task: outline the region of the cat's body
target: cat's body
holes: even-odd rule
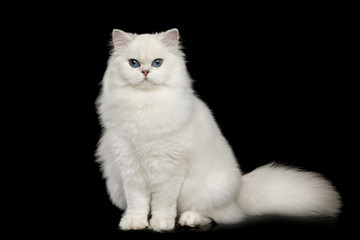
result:
[[[231,223],[239,221],[247,215],[274,213],[296,215],[325,215],[334,216],[339,212],[340,204],[339,196],[330,183],[318,174],[272,165],[266,165],[243,176],[230,146],[221,133],[208,107],[193,92],[190,78],[187,72],[183,55],[178,44],[178,31],[174,28],[164,33],[136,35],[113,30],[114,51],[109,61],[107,70],[104,77],[102,92],[98,100],[98,109],[104,129],[97,152],[98,160],[101,164],[110,197],[114,204],[125,211],[119,226],[124,230],[150,228],[160,231],[174,229],[175,219],[178,215],[180,225],[195,226],[206,224],[213,220],[219,223]],[[152,217],[148,223],[149,213]]]

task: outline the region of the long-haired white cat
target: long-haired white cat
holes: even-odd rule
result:
[[[243,176],[231,148],[219,129],[208,106],[195,95],[192,86],[192,81],[187,71],[177,29],[172,29],[165,32],[154,34],[132,34],[119,30],[113,30],[113,50],[102,83],[102,90],[97,102],[98,110],[103,128],[103,134],[98,146],[97,153],[98,160],[101,164],[109,195],[114,204],[125,211],[119,224],[122,230],[131,230],[149,228],[158,231],[174,229],[176,219],[180,225],[193,227],[208,224],[213,220],[218,223],[235,223],[250,215],[271,214],[306,216],[335,216],[339,213],[341,205],[340,197],[330,182],[317,173],[303,171],[293,168],[272,164],[265,165]]]

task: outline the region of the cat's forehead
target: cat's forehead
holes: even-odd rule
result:
[[[128,45],[128,54],[133,56],[129,56],[129,57],[144,61],[151,61],[155,58],[159,58],[163,56],[166,52],[165,48],[163,44],[158,38],[156,35],[146,34],[142,34],[144,35],[139,35],[134,38],[132,42]]]

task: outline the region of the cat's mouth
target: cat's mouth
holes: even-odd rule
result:
[[[145,76],[140,83],[140,84],[145,83],[152,83],[152,81],[146,76]]]
[[[130,80],[130,84],[136,87],[144,89],[145,88],[153,88],[163,83],[156,78],[157,77],[152,77],[148,75],[146,76],[142,76],[132,80],[131,82]]]
[[[150,78],[147,76],[143,78],[135,84],[137,87],[144,88],[149,88],[154,87],[155,84],[156,86],[156,82],[155,82]]]

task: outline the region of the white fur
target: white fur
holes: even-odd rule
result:
[[[125,211],[119,225],[124,230],[149,228],[158,231],[174,229],[176,215],[181,225],[194,226],[207,224],[212,220],[219,223],[233,223],[241,220],[247,215],[273,213],[297,215],[325,215],[334,216],[339,212],[340,204],[339,196],[330,183],[318,174],[274,165],[266,165],[242,177],[240,169],[230,146],[221,133],[208,107],[193,92],[190,78],[187,72],[182,52],[178,43],[178,31],[173,29],[163,33],[136,35],[117,30],[113,32],[114,49],[102,82],[102,91],[98,99],[98,110],[103,128],[103,135],[99,142],[97,153],[98,160],[101,164],[109,195],[114,204]],[[151,65],[152,61],[158,58],[163,59],[163,66],[156,68]],[[137,69],[129,65],[128,59],[136,59],[141,63]],[[146,80],[142,71],[149,71]],[[150,212],[152,218],[148,221]]]

